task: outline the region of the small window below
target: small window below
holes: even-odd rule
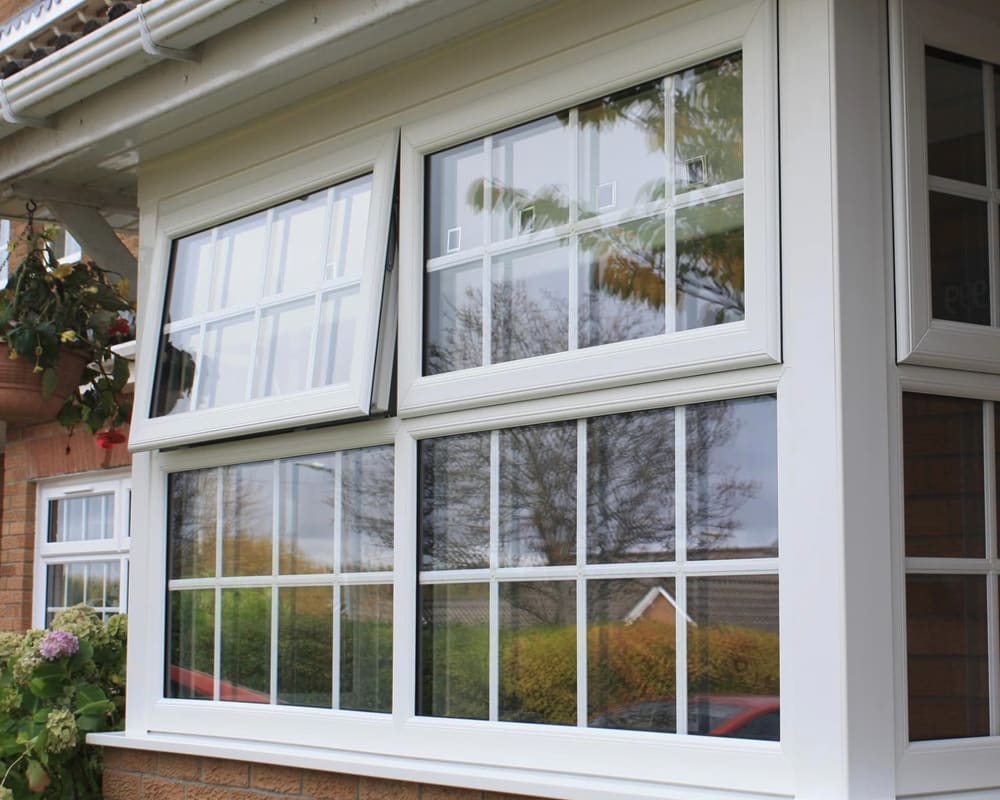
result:
[[[126,610],[129,543],[128,527],[130,488],[127,478],[109,480],[103,475],[92,481],[83,478],[72,484],[63,482],[41,485],[38,496],[34,623],[40,626],[47,625],[54,615],[65,608],[82,603],[92,607],[103,617]]]

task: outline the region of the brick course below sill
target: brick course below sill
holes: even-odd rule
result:
[[[529,800],[525,796],[390,780],[215,758],[106,747],[104,751],[104,800],[263,800],[267,798],[298,798],[302,800]]]

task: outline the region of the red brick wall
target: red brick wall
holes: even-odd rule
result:
[[[56,422],[39,425],[7,428],[7,443],[3,459],[3,503],[0,515],[0,630],[20,631],[30,627],[34,554],[36,480],[59,475],[128,466],[130,461],[126,446],[105,450],[98,447],[91,436],[81,427],[71,435]]]
[[[37,2],[37,0],[0,0],[0,25],[4,22],[18,12]]]
[[[105,748],[104,800],[257,800],[287,798],[302,800],[527,800],[524,796],[386,780],[261,764],[181,755]]]

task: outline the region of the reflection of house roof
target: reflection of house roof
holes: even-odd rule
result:
[[[625,615],[624,620],[627,624],[632,624],[646,614],[653,606],[656,601],[661,598],[667,602],[675,613],[679,610],[673,597],[666,590],[661,587],[651,587],[644,597]],[[688,614],[684,613],[684,616],[688,624],[696,624]]]

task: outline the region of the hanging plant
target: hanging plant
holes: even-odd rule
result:
[[[98,444],[108,447],[126,440],[117,428],[130,420],[131,404],[123,393],[129,377],[128,361],[111,350],[112,345],[133,339],[134,306],[128,299],[128,282],[90,261],[60,262],[54,251],[51,231],[36,232],[31,217],[35,204],[28,204],[29,222],[22,240],[24,255],[18,264],[11,264],[7,285],[0,293],[0,339],[8,344],[8,358],[25,360],[40,379],[39,389],[42,399],[51,399],[58,389],[60,365],[70,364],[73,372],[80,368],[79,376],[71,376],[70,388],[55,418],[70,429],[81,423],[98,438]]]

